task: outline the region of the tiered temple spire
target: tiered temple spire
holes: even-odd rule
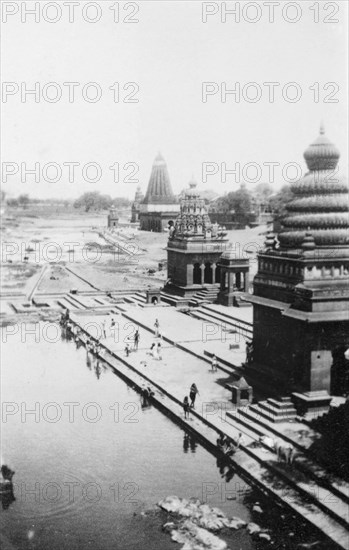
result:
[[[286,207],[287,213],[282,222],[282,229],[279,235],[279,240],[282,247],[287,248],[300,248],[306,234],[312,234],[316,246],[326,247],[345,246],[349,244],[349,200],[347,179],[338,173],[338,164],[340,153],[336,146],[326,137],[324,126],[321,124],[319,136],[303,153],[309,170],[302,179],[291,185],[291,189],[294,194],[294,198]]]

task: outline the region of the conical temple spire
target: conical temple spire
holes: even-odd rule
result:
[[[146,204],[152,204],[156,203],[161,204],[171,204],[176,202],[172,189],[168,172],[166,163],[160,152],[159,152],[156,157],[153,164],[150,178],[145,198],[143,202]]]

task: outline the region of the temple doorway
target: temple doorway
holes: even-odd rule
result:
[[[194,265],[193,276],[193,284],[201,284],[201,268],[199,263],[195,263]]]
[[[208,284],[212,284],[212,267],[211,263],[207,263],[205,264],[204,275],[204,283]]]

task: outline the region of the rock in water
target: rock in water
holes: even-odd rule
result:
[[[255,504],[252,509],[255,512],[259,513],[263,513],[263,511],[261,507],[257,504]]]
[[[246,526],[246,522],[245,522],[239,518],[235,517],[233,517],[230,522],[228,526],[233,529],[239,529]]]
[[[252,535],[257,534],[261,532],[262,529],[256,524],[252,522],[251,522],[247,525],[247,529],[251,536]]]
[[[222,540],[205,529],[198,526],[190,520],[185,520],[178,530],[174,530],[171,537],[173,541],[180,543],[184,545],[182,550],[227,550],[227,544]]]

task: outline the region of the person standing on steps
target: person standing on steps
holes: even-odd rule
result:
[[[211,364],[211,368],[212,372],[217,372],[217,359],[215,355],[213,355],[212,358]]]
[[[190,408],[188,396],[185,396],[183,401],[184,419],[190,418],[189,417]]]
[[[159,327],[160,327],[158,319],[156,319],[154,325],[155,333],[155,337],[158,337],[159,335]]]
[[[139,329],[137,329],[134,336],[134,350],[137,351],[138,349],[138,348],[140,337]]]
[[[196,395],[199,394],[199,391],[195,383],[193,383],[190,388],[190,394],[189,396],[191,401],[190,405],[194,410],[195,406]]]

